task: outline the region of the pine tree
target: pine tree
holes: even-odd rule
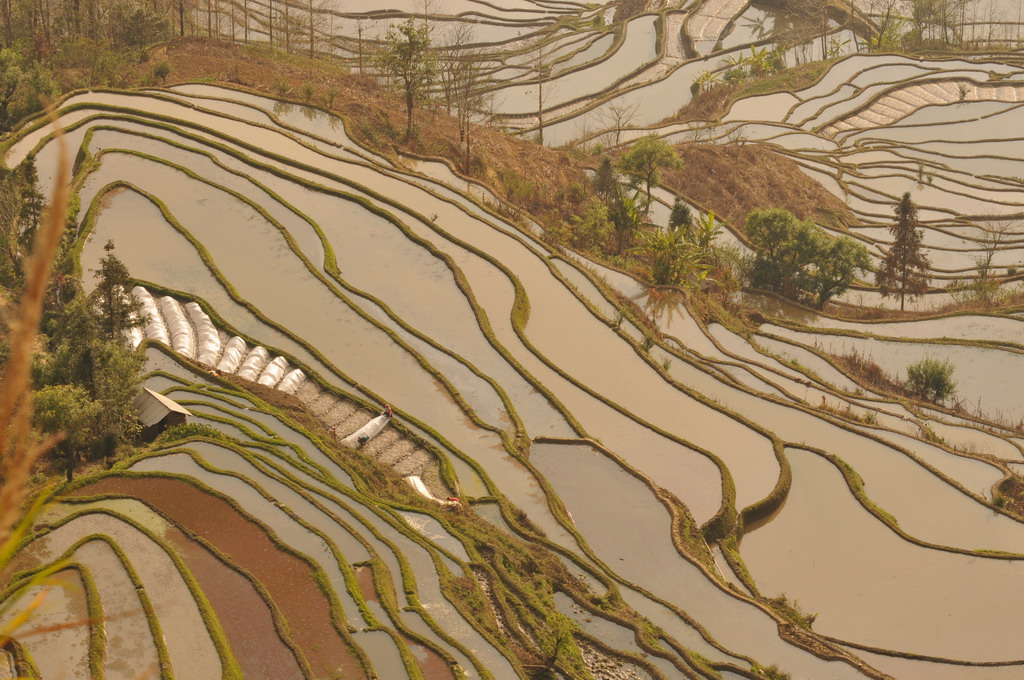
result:
[[[619,182],[617,174],[610,158],[606,156],[602,158],[596,173],[593,178],[593,184],[595,192],[606,202],[610,202],[617,194],[619,190]]]
[[[876,272],[876,281],[882,295],[886,297],[896,295],[900,296],[901,310],[905,310],[905,298],[920,296],[928,290],[928,260],[921,250],[923,236],[922,231],[918,229],[917,210],[907,191],[895,207],[896,219],[889,229],[893,237],[893,243],[883,259],[882,265]]]
[[[131,277],[125,265],[113,253],[114,245],[111,240],[103,247],[107,254],[101,259],[99,268],[93,272],[97,280],[97,285],[91,296],[96,306],[96,314],[100,336],[105,340],[126,342],[126,334],[129,330],[143,325],[141,304],[130,293]]]
[[[669,218],[669,227],[672,228],[682,227],[688,230],[691,229],[693,220],[691,210],[688,204],[678,197],[676,197]]]

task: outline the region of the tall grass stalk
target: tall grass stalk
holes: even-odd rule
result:
[[[26,261],[25,286],[9,329],[10,347],[9,359],[0,376],[0,480],[0,569],[7,567],[40,502],[35,503],[27,512],[24,507],[30,473],[35,462],[61,440],[62,434],[50,435],[40,441],[32,428],[33,397],[30,382],[30,366],[43,309],[43,303],[66,220],[70,166],[63,132],[52,109],[50,113],[59,154],[52,198],[45,218],[35,235],[31,254]]]

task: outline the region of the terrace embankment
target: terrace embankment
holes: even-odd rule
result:
[[[543,224],[557,224],[579,213],[593,193],[583,171],[590,159],[577,160],[565,150],[548,148],[487,126],[474,126],[471,135],[471,159],[467,169],[457,121],[440,103],[423,105],[417,112],[417,131],[409,141],[402,138],[405,114],[402,98],[369,76],[354,74],[330,62],[274,52],[260,46],[248,46],[188,37],[154,48],[148,61],[138,66],[137,81],[144,85],[155,63],[166,60],[171,67],[168,84],[199,81],[224,83],[308,103],[338,113],[348,121],[347,134],[373,150],[388,155],[407,153],[447,158],[460,172],[484,183],[518,209],[529,212]],[[676,147],[685,163],[683,171],[666,174],[665,185],[739,227],[750,210],[761,207],[783,207],[802,217],[811,217],[832,225],[848,222],[851,217],[845,205],[801,170],[795,162],[761,144],[688,144]],[[818,77],[814,73],[799,80]]]
[[[136,84],[148,83],[154,64],[165,61],[171,66],[166,85],[196,81],[225,83],[330,110],[346,118],[348,135],[375,151],[392,156],[397,152],[445,157],[464,173],[499,189],[498,194],[506,196],[509,182],[534,186],[529,205],[521,205],[543,220],[550,215],[561,215],[566,199],[574,209],[582,198],[581,189],[570,193],[570,187],[587,185],[582,168],[563,150],[551,149],[484,125],[471,126],[471,159],[467,168],[464,145],[460,140],[458,120],[447,112],[441,102],[426,103],[416,110],[416,131],[410,140],[404,139],[405,119],[404,101],[399,93],[383,87],[371,76],[350,73],[343,67],[326,60],[316,60],[271,50],[263,46],[247,46],[200,38],[182,38],[153,48],[149,60],[138,67]]]
[[[725,144],[692,143],[675,146],[685,165],[681,170],[664,172],[664,186],[704,207],[715,211],[716,215],[740,230],[748,213],[757,208],[784,208],[803,219],[809,218],[831,226],[847,224],[854,218],[849,208],[820,184],[802,171],[795,162],[764,145],[733,143]]]
[[[359,666],[332,621],[330,605],[320,588],[309,564],[297,557],[280,549],[260,527],[250,522],[229,503],[180,480],[160,477],[142,477],[128,478],[106,477],[77,491],[81,495],[109,493],[138,499],[154,507],[179,525],[208,541],[263,584],[288,623],[296,643],[305,655],[315,673],[329,674],[342,669],[348,677],[361,677]]]

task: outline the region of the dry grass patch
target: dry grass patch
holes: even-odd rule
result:
[[[877,364],[864,355],[857,352],[844,355],[834,355],[835,362],[850,375],[854,377],[861,383],[879,392],[906,396],[910,396],[904,384],[892,378]]]
[[[263,45],[243,45],[198,38],[185,38],[172,41],[153,50],[148,61],[137,67],[136,83],[145,84],[155,64],[165,61],[170,65],[168,84],[196,81],[240,86],[276,98],[284,98],[327,109],[346,118],[348,135],[381,155],[392,157],[399,153],[446,157],[461,172],[487,184],[522,209],[530,212],[543,221],[566,218],[565,210],[580,206],[590,188],[581,167],[570,159],[565,151],[547,148],[487,126],[474,125],[471,134],[471,156],[467,167],[464,146],[460,141],[458,121],[446,111],[442,102],[424,103],[416,112],[417,129],[411,140],[404,140],[405,120],[404,102],[399,93],[386,89],[372,77],[351,73],[339,64],[280,52]]]
[[[735,84],[722,82],[717,84],[708,91],[697,95],[670,120],[676,121],[716,121],[721,119],[729,110],[734,102],[742,98],[786,91],[795,92],[806,88],[817,82],[837,60],[818,61],[789,68],[764,77]]]
[[[840,227],[853,221],[853,216],[846,205],[820,184],[803,172],[795,162],[762,144],[753,143],[739,144],[684,143],[675,147],[685,164],[682,170],[665,172],[663,182],[666,187],[713,211],[740,231],[747,214],[756,208],[785,208],[801,219],[810,218],[826,226]]]

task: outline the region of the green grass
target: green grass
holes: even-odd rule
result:
[[[788,68],[760,79],[741,84],[730,97],[734,101],[742,98],[786,91],[792,92],[806,88],[816,83],[834,64],[838,59],[819,61]]]

